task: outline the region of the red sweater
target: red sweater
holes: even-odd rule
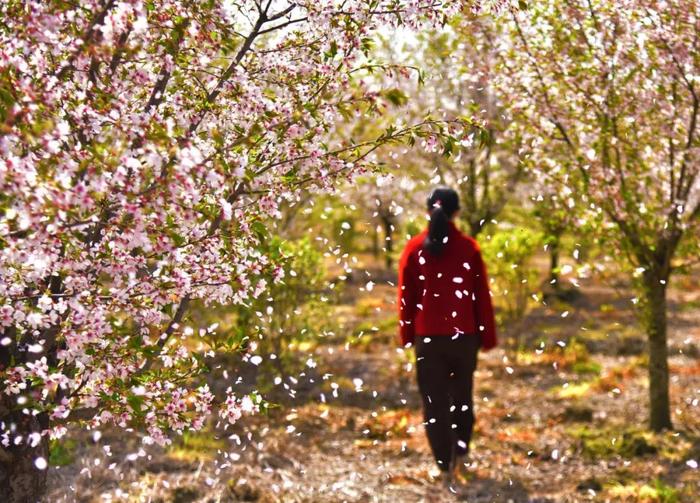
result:
[[[496,346],[497,342],[494,316],[486,269],[477,242],[461,232],[450,222],[448,240],[439,256],[434,256],[422,247],[427,235],[427,230],[412,238],[407,244],[402,254],[399,265],[398,301],[401,344],[414,343],[415,336],[451,336],[458,333],[481,334],[481,349],[488,350]]]

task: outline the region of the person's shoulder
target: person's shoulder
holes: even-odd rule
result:
[[[460,237],[468,250],[472,253],[476,253],[480,252],[480,247],[476,239],[466,233],[460,232]]]
[[[417,256],[423,245],[425,238],[427,235],[427,231],[424,231],[410,238],[405,245],[399,261],[399,267],[402,268],[410,263],[414,263],[418,260]]]
[[[416,235],[410,238],[406,246],[414,249],[420,248],[423,244],[427,236],[427,230],[424,230]]]
[[[427,230],[425,230],[410,238],[405,246],[405,253],[410,254],[417,251],[422,248],[424,242],[427,235]]]

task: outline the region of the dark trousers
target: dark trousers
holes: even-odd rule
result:
[[[451,469],[455,456],[467,454],[473,430],[474,421],[473,404],[473,374],[476,368],[479,345],[479,336],[470,334],[461,334],[455,337],[442,335],[427,337],[416,337],[415,344],[418,387],[423,401],[424,423],[429,443],[437,464],[441,470]]]

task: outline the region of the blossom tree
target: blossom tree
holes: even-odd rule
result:
[[[471,236],[478,236],[487,223],[498,217],[508,202],[514,199],[515,193],[522,193],[525,180],[523,165],[523,147],[518,128],[511,127],[512,119],[509,107],[510,95],[493,85],[497,68],[497,39],[502,36],[502,26],[492,17],[484,14],[458,17],[452,24],[452,29],[439,34],[430,42],[429,51],[436,56],[430,59],[433,63],[434,107],[439,110],[460,110],[463,115],[478,117],[484,121],[485,128],[475,131],[468,141],[456,146],[454,156],[447,158],[433,154],[433,161],[444,178],[457,185],[463,207],[460,216],[468,225]],[[481,148],[472,148],[476,143]]]
[[[509,16],[510,37],[504,38],[500,47],[504,89],[511,89],[516,119],[527,125],[536,175],[559,187],[570,187],[586,210],[582,215],[621,252],[614,255],[632,273],[640,295],[640,313],[648,335],[650,426],[654,431],[671,427],[668,362],[666,290],[673,273],[686,265],[698,251],[700,228],[700,167],[698,129],[700,106],[700,51],[698,47],[700,28],[700,2],[674,0],[663,2],[649,0],[608,2],[596,0],[548,0],[531,3],[527,14],[514,13]],[[564,163],[560,154],[563,150],[569,152]]]
[[[422,136],[438,142],[461,141],[465,121],[427,120],[390,129],[367,141],[353,144],[336,134],[335,124],[340,114],[364,115],[374,110],[383,93],[350,84],[366,74],[365,54],[371,37],[381,25],[416,27],[442,22],[461,3],[412,0],[279,1],[97,0],[66,2],[9,0],[0,5],[0,422],[0,481],[6,489],[6,501],[36,500],[44,489],[48,436],[61,437],[69,421],[84,421],[90,426],[145,426],[147,442],[168,443],[168,432],[200,428],[213,410],[223,422],[233,422],[256,403],[230,389],[226,397],[215,397],[197,376],[206,371],[205,358],[211,354],[200,335],[215,329],[187,326],[189,302],[245,304],[266,290],[265,275],[283,282],[283,269],[258,249],[268,223],[279,216],[279,205],[297,201],[302,190],[328,190],[337,178],[361,172],[369,166],[368,155],[379,145]]]
[[[436,142],[427,142],[424,147],[416,151],[399,147],[394,149],[395,162],[415,178],[434,184],[439,180],[452,186],[459,192],[462,209],[459,215],[473,237],[479,235],[485,224],[498,216],[516,191],[522,188],[524,177],[519,129],[510,127],[512,120],[508,109],[510,96],[492,85],[497,62],[496,44],[501,28],[491,15],[465,13],[455,17],[444,29],[423,31],[420,35],[406,38],[405,45],[394,59],[411,64],[416,69],[396,92],[396,100],[400,106],[395,113],[419,118],[429,113],[442,119],[466,116],[480,119],[483,127],[474,129],[464,141],[446,145],[446,149]],[[387,43],[386,52],[395,51],[393,40]]]

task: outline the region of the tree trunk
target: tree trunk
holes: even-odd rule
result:
[[[373,230],[372,237],[372,248],[373,256],[378,259],[380,250],[379,241],[379,235],[378,226],[375,225]]]
[[[559,266],[559,256],[560,250],[559,243],[559,239],[557,236],[550,244],[549,248],[550,262],[549,281],[553,288],[559,290],[559,274],[558,270]]]
[[[469,224],[470,230],[470,234],[472,238],[476,238],[481,231],[482,228],[479,222],[474,222],[470,221]]]
[[[667,331],[666,290],[666,280],[660,277],[660,275],[650,271],[644,278],[643,318],[648,340],[648,351],[649,361],[648,365],[649,381],[649,420],[650,428],[654,431],[660,431],[664,429],[672,429],[670,410]]]
[[[391,218],[382,217],[382,222],[384,230],[385,236],[385,265],[387,270],[392,269],[393,261],[393,227]]]
[[[38,436],[47,425],[40,424],[40,420],[35,416],[24,414],[20,411],[10,412],[8,401],[10,397],[4,396],[0,405],[0,421],[2,425],[3,432],[10,431],[10,447],[0,446],[0,485],[3,489],[1,500],[8,503],[33,503],[41,500],[46,489],[47,477],[47,468],[41,469],[37,467],[37,459],[42,458],[48,463],[49,455],[48,440],[46,436]],[[19,445],[15,445],[14,439],[22,438]]]

